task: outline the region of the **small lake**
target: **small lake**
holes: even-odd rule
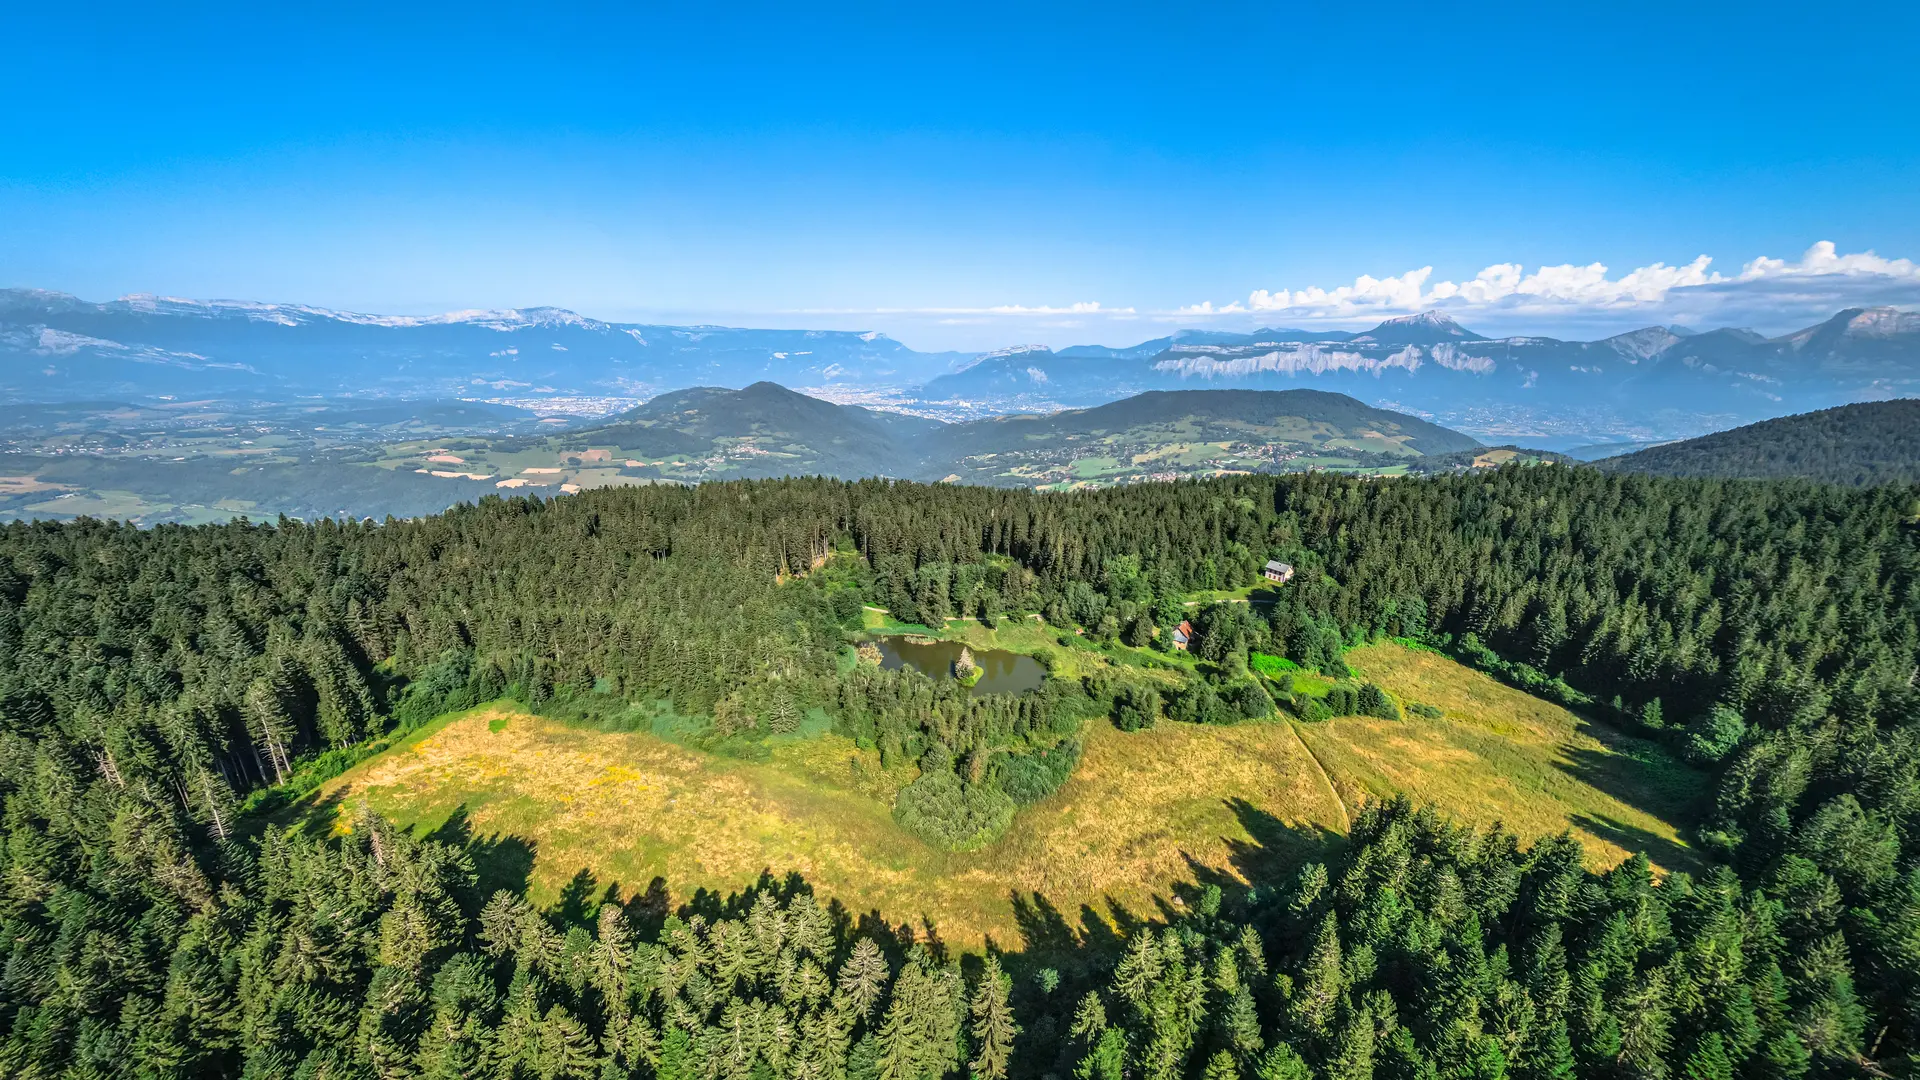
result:
[[[1046,668],[1033,657],[1003,650],[970,648],[973,661],[984,673],[971,690],[972,695],[993,694],[1018,694],[1039,688],[1046,674]],[[953,664],[965,646],[960,642],[940,640],[918,645],[903,636],[887,636],[876,639],[874,643],[881,652],[881,667],[888,670],[909,666],[936,679],[953,679]]]

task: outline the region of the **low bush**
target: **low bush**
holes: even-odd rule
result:
[[[1332,716],[1351,716],[1360,714],[1358,689],[1350,684],[1341,683],[1331,687],[1325,697],[1325,705]]]
[[[1399,720],[1403,717],[1398,706],[1386,692],[1374,683],[1368,682],[1362,684],[1357,694],[1357,707],[1360,714],[1391,720]]]
[[[1323,699],[1304,693],[1295,693],[1289,703],[1291,709],[1297,717],[1306,722],[1323,722],[1331,719],[1336,715]]]
[[[968,784],[950,770],[927,772],[901,790],[895,802],[894,817],[899,824],[929,844],[951,851],[973,851],[993,841],[1010,825],[1016,808],[1014,799],[998,787],[980,783]]]
[[[1055,792],[1070,775],[1080,759],[1082,748],[1078,740],[1066,739],[1053,747],[1021,752],[1011,752],[998,756],[995,761],[995,774],[1000,788],[1019,805],[1027,805],[1040,801]]]
[[[1114,695],[1113,723],[1122,731],[1133,732],[1152,727],[1160,716],[1162,701],[1159,691],[1153,687],[1141,685],[1132,685],[1123,688]]]

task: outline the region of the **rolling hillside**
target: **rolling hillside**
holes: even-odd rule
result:
[[[670,460],[656,467],[677,478],[711,478],[706,474],[720,471],[731,477],[821,474],[842,477],[909,474],[916,461],[913,442],[942,428],[937,421],[821,401],[770,382],[758,382],[739,390],[700,386],[659,396],[619,417],[614,423],[585,430],[566,441],[583,446],[611,445],[623,454]]]
[[[0,516],[69,518],[85,515],[142,522],[226,520],[230,516],[414,517],[494,493],[557,495],[606,486],[808,475],[854,478],[875,476],[1060,488],[1239,473],[1317,469],[1396,474],[1425,455],[1465,454],[1469,463],[1481,446],[1469,437],[1408,415],[1370,407],[1347,396],[1309,390],[1152,392],[1091,409],[954,424],[820,400],[767,381],[736,390],[702,386],[667,393],[600,425],[540,432],[522,418],[500,435],[473,428],[473,419],[450,414],[443,425],[401,424],[384,437],[367,425],[404,409],[372,405],[327,411],[313,430],[263,435],[259,419],[190,429],[206,437],[153,439],[99,431],[97,422],[70,436],[55,430],[53,415],[8,446],[18,454],[0,477]],[[153,410],[127,409],[131,430],[154,422]],[[449,414],[497,409],[461,403],[438,410]],[[348,429],[353,439],[334,445],[319,438]],[[189,418],[211,424],[205,409]]]
[[[1469,437],[1408,415],[1370,407],[1347,396],[1309,390],[1275,391],[1214,390],[1156,391],[1090,409],[996,418],[949,425],[921,418],[823,402],[768,382],[738,390],[699,388],[661,396],[609,424],[568,434],[559,441],[573,449],[610,448],[613,457],[646,459],[628,468],[665,478],[686,480],[821,473],[844,478],[878,475],[1036,487],[1099,484],[1237,472],[1302,470],[1309,468],[1390,471],[1424,455],[1476,450],[1480,445]]]
[[[1745,478],[1795,477],[1849,485],[1920,481],[1920,398],[1855,404],[1771,420],[1688,440],[1654,447],[1596,462],[1597,466],[1608,470],[1670,476]]]
[[[1344,395],[1315,391],[1187,390],[1150,392],[1099,407],[1040,416],[1011,416],[951,426],[933,436],[922,471],[928,478],[1007,485],[1039,486],[1121,482],[1234,472],[1294,471],[1317,467],[1391,472],[1422,456],[1476,449],[1480,445],[1469,437],[1409,415],[1373,408]]]
[[[1037,487],[1073,487],[1249,472],[1300,471],[1312,468],[1397,474],[1425,455],[1471,454],[1482,447],[1471,438],[1412,416],[1371,407],[1343,395],[1312,391],[1159,391],[1090,409],[949,424],[904,414],[833,404],[764,381],[739,390],[704,387],[664,394],[606,424],[535,439],[468,440],[449,458],[445,441],[417,440],[388,446],[383,464],[393,468],[485,474],[500,486],[546,493],[658,480],[681,482],[819,474],[842,478],[879,476]]]

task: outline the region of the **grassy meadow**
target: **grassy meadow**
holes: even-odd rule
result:
[[[1560,706],[1518,691],[1437,653],[1384,642],[1348,651],[1346,661],[1364,678],[1378,684],[1405,704],[1418,702],[1442,708],[1446,715],[1436,721],[1409,715],[1402,722],[1352,716],[1299,728],[1349,804],[1406,790],[1460,820],[1485,823],[1496,819],[1525,840],[1555,834],[1569,826],[1586,847],[1591,867],[1613,866],[1633,850],[1645,850],[1656,864],[1667,869],[1693,869],[1696,860],[1675,827],[1693,816],[1701,778],[1660,746],[1582,718]]]
[[[1688,813],[1689,773],[1651,746],[1585,724],[1576,716],[1433,654],[1388,643],[1351,651],[1352,666],[1402,699],[1445,708],[1445,719],[1280,721],[1213,727],[1166,723],[1129,735],[1100,720],[1088,727],[1082,765],[1054,796],[1022,812],[1007,836],[980,852],[948,853],[927,846],[892,822],[891,798],[915,774],[910,766],[883,771],[878,756],[833,733],[772,742],[766,760],[747,761],[694,750],[644,732],[615,732],[539,717],[506,702],[445,718],[320,788],[305,804],[308,823],[343,829],[362,805],[425,833],[453,823],[481,840],[494,884],[526,882],[535,901],[552,902],[585,869],[598,889],[645,892],[659,879],[677,903],[704,889],[730,895],[767,873],[799,872],[824,896],[868,904],[879,918],[962,945],[1018,945],[1048,911],[1078,926],[1123,928],[1174,903],[1184,882],[1241,882],[1252,871],[1281,871],[1341,834],[1361,804],[1402,790],[1476,826],[1500,822],[1529,840],[1571,828],[1587,845],[1591,864],[1606,867],[1643,846],[1663,868],[1692,863],[1675,824]],[[955,621],[946,633],[979,645],[1042,653],[1055,674],[1073,676],[1122,659],[1036,624],[1009,622],[996,629]]]

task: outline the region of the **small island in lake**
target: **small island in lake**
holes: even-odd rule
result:
[[[962,684],[970,687],[978,683],[984,674],[984,669],[976,664],[969,649],[963,646],[958,657],[952,663],[952,673],[954,678]]]

